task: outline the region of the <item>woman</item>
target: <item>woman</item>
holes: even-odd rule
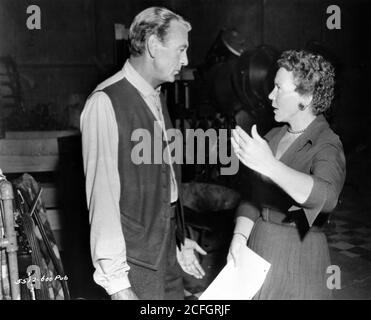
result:
[[[238,127],[233,131],[232,144],[235,152],[241,162],[255,172],[254,194],[251,201],[241,204],[237,211],[236,225],[228,257],[238,264],[239,249],[248,242],[250,248],[269,262],[271,266],[261,290],[256,294],[255,299],[326,299],[331,297],[331,290],[327,288],[327,278],[331,275],[326,273],[327,268],[331,265],[326,237],[323,231],[324,223],[328,221],[330,212],[335,208],[345,179],[345,159],[341,142],[338,137],[330,128],[323,114],[330,107],[334,89],[334,68],[321,56],[302,51],[286,51],[280,57],[273,90],[269,95],[274,111],[274,117],[277,122],[284,123],[281,127],[273,128],[263,139],[258,133],[255,124],[252,128],[251,136]]]

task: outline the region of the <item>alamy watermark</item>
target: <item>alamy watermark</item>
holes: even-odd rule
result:
[[[326,271],[327,274],[331,274],[327,279],[327,283],[326,281],[327,288],[331,290],[336,289],[341,289],[341,271],[339,266],[335,265],[329,265]]]
[[[41,8],[37,5],[29,5],[26,10],[26,13],[29,15],[26,21],[26,25],[29,30],[41,30]],[[337,5],[331,5],[326,8],[326,13],[331,15],[326,19],[326,25],[329,30],[341,29],[341,8]]]
[[[154,121],[154,129],[152,133],[147,129],[140,128],[133,131],[131,137],[131,142],[139,142],[131,149],[131,159],[133,163],[137,165],[144,164],[161,164],[163,161],[167,164],[204,164],[208,161],[208,164],[221,164],[220,175],[235,175],[238,171],[239,165],[239,161],[228,141],[230,130],[226,129],[211,129],[206,130],[198,129],[186,129],[184,138],[181,130],[175,128],[167,129],[165,135],[159,121]],[[166,148],[163,147],[163,142],[167,140],[168,144]],[[206,158],[206,150],[208,150],[208,155]],[[195,149],[197,155],[195,160]]]
[[[29,15],[26,21],[26,25],[29,30],[40,30],[41,28],[41,10],[39,6],[35,5],[31,5],[27,7],[26,13],[29,14]]]
[[[329,30],[340,29],[341,29],[341,10],[339,6],[335,5],[331,5],[327,7],[326,13],[331,15],[327,18],[326,25]]]

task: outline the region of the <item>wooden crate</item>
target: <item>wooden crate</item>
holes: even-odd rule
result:
[[[58,138],[69,136],[79,135],[79,130],[68,130],[64,131],[20,131],[6,132],[4,139],[0,139],[0,167],[5,175],[20,173],[18,174],[28,173],[32,175],[36,173],[45,172],[54,172],[58,170],[59,157]],[[59,209],[58,200],[58,190],[55,181],[40,182],[41,189],[43,187],[42,199],[46,209],[48,219],[60,250],[64,250],[61,236],[61,231],[63,227],[62,211]]]
[[[58,191],[56,185],[53,183],[40,183],[42,190],[41,198],[44,204],[46,210],[47,216],[49,223],[54,235],[59,249],[63,250],[64,246],[63,241],[61,234],[63,227],[62,212],[59,208],[58,197]]]
[[[58,168],[59,153],[58,148],[58,138],[68,136],[80,134],[77,130],[71,130],[67,131],[23,131],[5,132],[5,139],[0,139],[0,167],[4,173],[47,172],[56,171]]]

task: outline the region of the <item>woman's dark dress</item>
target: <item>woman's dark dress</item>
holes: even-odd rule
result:
[[[271,263],[271,268],[261,289],[254,299],[327,299],[331,297],[331,290],[327,288],[327,280],[331,273],[327,274],[327,268],[331,265],[326,237],[323,231],[323,225],[329,220],[329,214],[335,207],[345,179],[345,159],[341,142],[338,137],[330,128],[324,117],[320,115],[314,120],[303,134],[295,140],[282,156],[280,161],[292,168],[312,176],[314,180],[313,188],[309,197],[304,204],[299,205],[281,189],[266,177],[260,176],[254,180],[252,201],[244,203],[239,207],[237,215],[247,217],[255,222],[248,244],[251,249]],[[287,129],[287,125],[272,129],[265,137],[275,155],[278,144]]]

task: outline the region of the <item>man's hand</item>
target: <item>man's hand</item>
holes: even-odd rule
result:
[[[111,295],[111,300],[139,300],[137,296],[134,292],[130,286],[129,288],[125,289],[122,290],[116,293]]]
[[[186,237],[184,245],[181,246],[181,250],[177,249],[177,258],[180,265],[183,271],[193,276],[198,279],[202,279],[205,274],[205,272],[201,266],[195,254],[195,251],[203,255],[207,254],[196,242]]]
[[[233,260],[234,266],[237,267],[239,263],[239,253],[242,247],[247,245],[247,239],[243,235],[236,233],[238,234],[234,234],[233,238],[230,245],[229,252],[227,257],[227,261]]]

